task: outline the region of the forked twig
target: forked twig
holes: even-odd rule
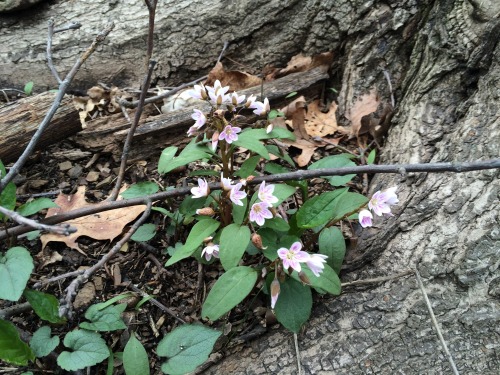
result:
[[[7,209],[4,207],[0,206],[0,213],[10,218],[20,224],[23,224],[35,229],[61,235],[68,236],[72,233],[74,233],[78,230],[74,227],[72,227],[68,224],[58,225],[47,225],[25,217],[14,211]]]

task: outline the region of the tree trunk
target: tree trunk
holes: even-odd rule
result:
[[[348,1],[195,1],[161,1],[157,18],[155,55],[161,63],[156,73],[157,80],[165,79],[169,84],[190,80],[206,73],[216,59],[224,40],[231,41],[227,56],[258,71],[267,63],[283,63],[300,51],[310,54],[331,50],[337,56],[331,84],[342,92],[338,99],[340,121],[357,98],[374,88],[386,102],[391,97],[383,69],[390,74],[396,100],[395,114],[381,157],[380,163],[457,162],[498,157],[500,148],[500,48],[498,44],[500,5],[496,0]],[[379,175],[371,181],[371,192],[397,184],[400,202],[394,217],[373,229],[360,231],[357,247],[350,251],[342,278],[343,282],[396,274],[416,267],[421,274],[445,340],[459,371],[465,374],[497,374],[499,367],[500,275],[499,170],[461,174],[414,174],[402,176]],[[365,373],[448,374],[452,372],[431,322],[422,294],[413,275],[391,281],[351,289],[337,298],[319,298],[312,318],[297,339],[305,374],[361,374]],[[81,31],[58,34],[54,43],[56,64],[66,71],[106,18],[114,18],[118,25],[106,45],[97,52],[79,75],[76,84],[87,88],[98,80],[122,85],[138,83],[142,75],[147,12],[142,2],[105,2],[89,0],[81,10],[82,3],[56,1],[19,14],[0,17],[0,44],[0,48],[1,84],[20,86],[32,79],[40,86],[53,86],[54,82],[44,64],[45,25],[49,15],[60,22],[78,17],[84,24]],[[204,373],[211,374],[297,374],[293,336],[281,328],[234,353]]]

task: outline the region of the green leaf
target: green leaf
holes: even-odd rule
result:
[[[261,158],[260,156],[253,156],[248,159],[242,164],[240,168],[235,174],[240,177],[242,178],[246,178],[254,173],[256,169],[257,164],[258,164]]]
[[[143,375],[150,374],[149,359],[146,351],[144,347],[140,341],[136,337],[133,331],[124,349],[123,358],[123,364],[126,375]]]
[[[248,198],[245,197],[245,198],[240,201],[244,204],[242,206],[236,205],[233,202],[232,207],[232,214],[234,223],[241,225],[246,217],[246,213],[248,204]]]
[[[287,222],[283,219],[279,217],[273,217],[275,218],[265,220],[265,223],[263,227],[272,229],[279,232],[287,232],[291,228],[290,227]]]
[[[302,270],[309,279],[310,281],[310,285],[315,288],[324,293],[325,291],[333,295],[339,295],[341,291],[341,283],[339,278],[337,274],[329,265],[325,264],[324,268],[319,277],[315,276],[312,272],[307,266],[308,265],[302,264]],[[291,276],[296,280],[299,281],[298,273],[294,271]]]
[[[202,307],[202,316],[212,320],[216,320],[229,311],[239,303],[252,291],[258,276],[257,271],[252,268],[244,266],[239,266],[231,269],[222,275],[216,282],[210,291]]]
[[[350,156],[344,155],[332,155],[319,160],[311,164],[308,168],[310,170],[325,168],[337,168],[355,166],[354,162],[350,160]],[[350,181],[355,177],[355,174],[349,174],[351,175],[339,176],[327,176],[321,177],[327,179],[332,186],[340,186],[344,185]]]
[[[367,158],[366,163],[369,165],[374,163],[376,156],[376,149],[372,149],[369,154]]]
[[[285,114],[282,112],[275,109],[272,109],[268,114],[268,120],[272,120],[278,117],[285,117]]]
[[[32,258],[29,252],[24,247],[15,247],[8,250],[4,256],[1,252],[0,255],[0,299],[3,299],[11,301],[17,301],[21,296],[23,291],[26,286],[34,266]]]
[[[298,94],[297,93],[296,91],[289,93],[286,97],[285,95],[285,99],[290,98]]]
[[[293,160],[289,155],[289,154],[278,147],[279,146],[273,145],[267,145],[265,146],[269,153],[273,154],[274,155],[287,162],[290,166],[295,167],[295,164]],[[283,167],[281,167],[285,169],[287,168]],[[266,167],[268,163],[266,163]],[[270,172],[268,173],[272,173],[274,172]],[[284,172],[279,172],[282,173]]]
[[[64,339],[64,345],[68,348],[73,349],[73,352],[64,351],[58,356],[57,361],[58,365],[65,370],[70,371],[74,371],[95,365],[103,361],[109,357],[109,351],[105,341],[101,338],[100,334],[85,330],[79,329],[69,332]]]
[[[23,90],[26,95],[29,96],[32,94],[33,86],[34,86],[34,82],[32,81],[28,82],[27,82],[24,87],[24,90]]]
[[[166,148],[162,153],[159,160],[158,167],[158,172],[162,174],[167,173],[181,166],[183,166],[195,161],[211,157],[208,148],[197,144],[196,139],[193,139],[181,152],[178,157],[174,157],[178,149],[177,147],[173,146]]]
[[[14,183],[11,182],[6,185],[4,189],[0,194],[0,206],[10,210],[14,210],[16,203],[16,187]],[[3,214],[0,214],[0,220],[7,220],[8,217]]]
[[[145,182],[140,182],[132,185],[127,189],[120,194],[124,199],[130,199],[134,198],[147,196],[155,193],[159,191],[159,187],[156,183],[149,181],[143,181]]]
[[[296,216],[297,218],[297,224],[299,228],[312,228],[326,223],[334,217],[333,209],[336,205],[338,199],[342,196],[347,193],[347,188],[342,189],[338,189],[334,191],[323,193],[308,200],[303,204],[297,212]]]
[[[186,324],[178,327],[164,337],[158,345],[157,350],[158,356],[167,357],[167,361],[163,363],[161,368],[164,373],[172,375],[181,375],[192,371],[207,360],[214,347],[215,343],[222,333],[200,325],[190,325]]]
[[[51,337],[51,328],[48,326],[42,326],[34,333],[32,338],[30,342],[30,346],[34,353],[36,357],[40,358],[48,355],[59,345],[60,341],[59,337],[55,336]]]
[[[246,226],[240,226],[236,224],[230,224],[222,230],[220,238],[220,245],[219,254],[221,263],[226,271],[237,266],[243,255],[250,241],[250,229]]]
[[[40,230],[34,230],[36,231],[31,231],[27,233],[26,234],[26,238],[30,241],[37,239],[40,236],[41,232]]]
[[[127,328],[121,317],[121,313],[126,309],[127,305],[123,303],[124,304],[113,305],[102,308],[102,303],[98,304],[94,304],[88,308],[85,314],[85,318],[91,321],[91,323],[87,322],[82,322],[78,325],[82,328],[93,331],[110,331],[123,329]]]
[[[0,359],[11,364],[22,366],[27,365],[29,360],[33,361],[35,359],[35,355],[28,345],[20,339],[18,331],[12,323],[0,319]]]
[[[296,189],[295,187],[285,184],[275,184],[275,189],[274,187],[273,195],[278,198],[278,202],[272,205],[275,207],[277,207],[284,201],[295,193]]]
[[[368,199],[364,196],[357,193],[347,192],[339,197],[335,202],[335,204],[332,210],[334,220],[338,220],[345,216],[356,212],[368,202]]]
[[[197,170],[189,172],[189,176],[191,177],[198,176],[214,176],[219,177],[221,173],[219,172],[221,171],[211,170]]]
[[[267,160],[271,159],[270,158],[268,151],[260,141],[252,135],[252,131],[259,130],[257,129],[253,129],[243,132],[238,136],[238,140],[234,141],[232,145],[245,148],[250,150],[258,154]]]
[[[205,219],[200,221],[194,225],[189,234],[185,244],[178,250],[174,254],[168,261],[165,266],[169,266],[179,261],[192,255],[197,248],[203,243],[203,240],[217,230],[221,223],[210,218]]]
[[[148,224],[144,224],[139,227],[135,233],[131,236],[131,240],[138,242],[145,242],[150,240],[155,236],[156,232],[156,225],[149,223]]]
[[[54,207],[59,207],[53,201],[47,198],[38,198],[34,200],[26,203],[22,205],[16,210],[20,215],[25,216],[29,216],[34,214],[44,209]]]
[[[280,283],[280,292],[274,310],[277,319],[284,327],[293,332],[298,333],[301,327],[309,318],[312,306],[312,294],[309,286],[306,286],[299,282],[291,278],[287,278],[284,283]]]
[[[187,215],[192,216],[196,214],[196,210],[205,207],[206,202],[206,198],[193,198],[192,196],[189,196],[185,197],[179,208],[179,212],[184,215]]]
[[[319,237],[318,241],[319,249],[319,253],[329,256],[326,260],[327,264],[339,275],[341,268],[346,251],[346,247],[344,238],[340,230],[336,227],[330,227],[322,230]]]
[[[66,319],[59,317],[59,302],[55,296],[34,290],[26,289],[24,292],[24,296],[30,304],[37,315],[42,319],[49,322],[57,324],[60,323],[64,323]]]

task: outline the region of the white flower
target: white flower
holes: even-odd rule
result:
[[[360,211],[358,215],[358,219],[360,224],[363,228],[370,227],[372,226],[372,222],[373,216],[369,210],[364,209]]]
[[[203,197],[208,196],[208,195],[210,191],[207,181],[204,179],[198,179],[198,187],[194,187],[190,190],[193,196],[193,198],[199,198]]]
[[[241,206],[243,206],[243,202],[240,201],[245,198],[247,196],[246,192],[242,191],[241,192],[242,185],[241,183],[237,183],[236,185],[231,188],[230,196],[230,200],[236,205]]]
[[[219,245],[216,245],[212,243],[211,243],[205,247],[202,251],[201,255],[204,256],[207,261],[210,261],[212,257],[219,258]]]
[[[309,258],[306,262],[306,263],[308,267],[313,273],[316,277],[319,277],[320,273],[323,271],[324,267],[324,263],[326,263],[327,256],[322,254],[310,254]]]
[[[266,184],[264,180],[259,187],[258,197],[261,201],[267,203],[268,207],[272,207],[274,203],[278,203],[278,198],[271,194],[275,191],[274,190],[275,186],[271,184],[266,186]]]

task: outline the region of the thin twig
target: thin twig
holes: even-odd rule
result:
[[[177,314],[173,311],[154,298],[152,297],[147,293],[138,288],[134,285],[132,283],[128,283],[127,286],[130,289],[139,294],[143,297],[149,298],[148,302],[150,302],[180,322],[184,324],[187,324],[184,320],[177,316]]]
[[[62,80],[59,75],[53,63],[52,54],[52,39],[55,32],[54,29],[54,21],[55,20],[51,19],[48,22],[48,27],[47,48],[46,46],[47,62],[48,66],[52,74],[56,80],[59,85],[63,84],[62,83]]]
[[[66,295],[64,301],[60,306],[59,311],[59,316],[69,316],[72,312],[72,305],[73,297],[75,296],[80,285],[87,281],[91,275],[101,268],[113,257],[118,253],[124,244],[129,241],[132,236],[137,230],[146,220],[150,215],[152,203],[150,199],[143,199],[143,201],[146,205],[146,209],[141,216],[131,227],[127,233],[123,236],[121,240],[116,243],[107,254],[102,257],[96,264],[86,270],[72,281],[66,289]]]
[[[56,29],[53,30],[54,34],[57,33],[69,30],[76,30],[80,28],[81,28],[82,24],[78,22],[70,22],[70,23],[66,25]]]
[[[414,270],[408,270],[401,273],[394,275],[387,276],[370,279],[358,280],[350,282],[342,283],[341,284],[342,288],[350,286],[354,286],[365,285],[382,282],[393,280],[399,278],[413,274],[414,274]]]
[[[429,300],[419,273],[417,269],[415,268],[414,272],[420,289],[422,293],[423,297],[428,309],[430,315],[431,321],[435,329],[440,341],[451,367],[454,374],[459,375],[457,368],[449,350],[439,327],[439,323],[438,323],[433,311],[431,304]]]
[[[24,302],[26,303],[17,304],[0,310],[0,319],[6,319],[12,316],[31,310],[31,304],[28,302]]]
[[[148,33],[147,42],[147,49],[145,63],[146,69],[150,65],[150,61],[152,57],[153,50],[154,44],[154,27],[156,10],[157,0],[145,0],[146,5],[148,9],[149,15]]]
[[[29,143],[26,147],[23,153],[10,169],[7,175],[0,180],[0,193],[4,189],[7,184],[13,180],[15,176],[17,176],[21,169],[27,161],[29,157],[33,152],[39,140],[51,121],[59,106],[64,96],[67,89],[81,66],[104,40],[114,27],[114,23],[109,23],[95,38],[93,42],[81,56],[77,60],[70,71],[66,76],[64,80],[60,82],[56,97]]]
[[[450,172],[461,173],[465,172],[489,169],[500,169],[500,158],[482,161],[458,163],[434,163],[412,164],[378,165],[365,165],[361,166],[311,170],[300,170],[300,171],[257,177],[250,181],[247,181],[247,185],[255,185],[259,184],[263,181],[270,182],[274,182],[309,179],[322,176],[338,176],[350,174],[367,173],[395,173],[418,172],[429,172],[433,173],[444,172]],[[52,216],[43,220],[42,223],[52,225],[84,216],[115,209],[120,208],[143,204],[143,197],[123,200],[102,202],[101,204],[82,208]],[[153,201],[160,201],[170,198],[183,196],[190,193],[192,187],[182,187],[154,194],[147,197]],[[28,232],[30,229],[24,226],[18,226],[9,229],[9,234],[5,230],[0,232],[0,240],[4,239],[10,235],[15,236]],[[219,182],[209,184],[210,190],[220,190],[221,186]]]
[[[383,70],[383,73],[388,83],[391,100],[392,108],[395,108],[395,100],[393,92],[393,89],[389,73],[387,70]]]
[[[141,116],[143,111],[145,98],[151,81],[151,78],[156,61],[150,60],[149,64],[149,68],[143,83],[142,91],[139,100],[139,104],[135,113],[134,119],[130,128],[128,132],[127,137],[124,143],[123,150],[121,157],[121,161],[120,168],[114,187],[108,199],[109,200],[116,200],[123,181],[127,165],[128,157],[134,134],[139,122]]]
[[[14,211],[7,209],[4,207],[0,206],[0,213],[10,218],[20,224],[23,224],[35,229],[61,235],[68,236],[72,233],[74,233],[78,230],[74,227],[72,227],[68,224],[60,225],[47,225],[25,217]]]
[[[216,63],[219,63],[223,57],[227,48],[229,44],[229,42],[227,41],[225,41],[223,47],[223,48],[218,58]]]

